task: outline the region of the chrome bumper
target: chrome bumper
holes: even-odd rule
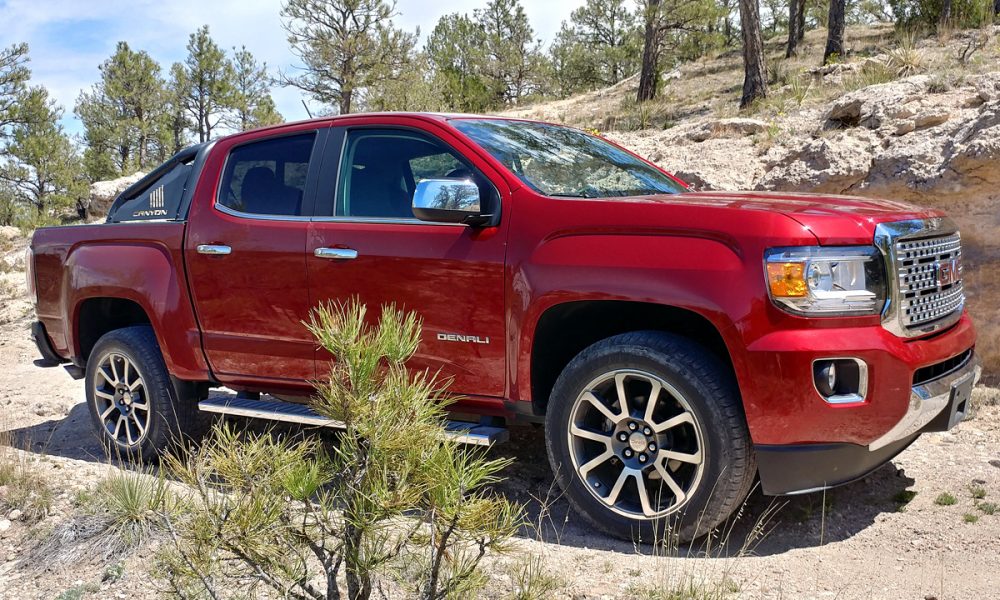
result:
[[[973,385],[979,381],[982,372],[981,361],[974,352],[964,365],[937,379],[913,387],[907,411],[898,423],[884,435],[869,444],[868,449],[874,451],[892,443],[908,437],[918,432],[926,426],[948,406],[953,384],[971,376],[973,380]]]

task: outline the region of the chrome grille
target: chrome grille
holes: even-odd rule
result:
[[[895,255],[898,274],[899,312],[900,324],[907,329],[920,327],[951,315],[963,307],[965,300],[961,275],[961,240],[958,232],[941,237],[918,239],[903,239],[895,243]]]

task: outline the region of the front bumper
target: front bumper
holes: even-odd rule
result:
[[[980,360],[972,353],[966,363],[939,378],[912,387],[909,407],[901,420],[885,434],[867,445],[847,443],[797,444],[787,445],[757,445],[755,448],[763,493],[770,495],[786,495],[812,492],[844,484],[862,478],[890,460],[909,446],[921,433],[948,430],[965,418],[968,408],[968,392],[981,376]]]

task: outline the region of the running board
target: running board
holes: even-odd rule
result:
[[[342,429],[343,423],[321,416],[305,405],[269,400],[259,400],[229,397],[214,397],[199,402],[198,407],[201,411],[233,416],[256,418],[315,426]],[[507,428],[487,426],[476,423],[460,421],[446,421],[446,436],[460,443],[472,445],[489,446],[506,442],[509,436]]]

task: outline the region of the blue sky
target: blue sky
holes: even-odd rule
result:
[[[145,49],[167,71],[172,63],[183,59],[188,35],[203,24],[208,24],[214,39],[225,49],[245,45],[260,60],[266,61],[272,71],[291,68],[296,62],[289,49],[279,20],[280,0],[35,0],[0,0],[0,45],[5,46],[19,42],[29,42],[34,83],[44,85],[65,110],[64,125],[69,133],[79,133],[82,127],[72,114],[72,108],[81,90],[89,88],[99,77],[98,67],[111,53],[119,40],[125,40],[135,49]],[[419,27],[424,36],[431,30],[439,17],[452,12],[470,12],[488,0],[398,0],[396,23],[409,30]],[[585,0],[521,0],[538,37],[547,43],[573,9]],[[289,88],[275,88],[273,93],[279,109],[288,120],[306,118],[299,91]]]

